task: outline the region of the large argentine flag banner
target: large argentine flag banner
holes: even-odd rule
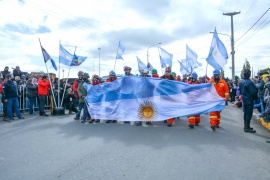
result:
[[[174,117],[187,116],[197,114],[207,113],[213,111],[221,111],[225,105],[225,100],[219,96],[211,83],[195,85],[191,85],[176,81],[166,80],[158,78],[148,78],[137,76],[125,76],[113,82],[100,84],[93,86],[89,84],[83,84],[87,91],[87,95],[86,100],[90,114],[93,118],[104,120],[106,119],[124,121],[159,121]]]

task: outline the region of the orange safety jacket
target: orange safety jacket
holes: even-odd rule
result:
[[[210,81],[210,84],[211,82],[214,86],[216,90],[220,97],[221,96],[223,99],[224,97],[227,101],[229,97],[229,91],[228,84],[222,79],[219,80],[218,83],[216,83],[214,78],[213,77]]]

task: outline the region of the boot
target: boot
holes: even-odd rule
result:
[[[211,127],[212,131],[216,131],[216,126],[215,125],[211,125]]]
[[[193,124],[189,124],[189,126],[192,130],[194,127],[194,125]]]
[[[244,131],[245,132],[252,133],[256,133],[256,131],[252,129],[251,128],[249,124],[251,123],[249,122],[245,122]]]

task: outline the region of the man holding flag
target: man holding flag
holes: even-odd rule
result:
[[[218,35],[216,29],[215,30],[213,36],[212,43],[210,49],[209,54],[206,60],[215,70],[213,72],[213,76],[214,76],[210,81],[214,86],[216,90],[220,97],[225,98],[227,102],[229,95],[229,89],[227,84],[224,80],[220,78],[220,71],[227,62],[228,56],[227,51],[225,46],[222,42],[218,37]],[[218,129],[219,127],[221,115],[220,117],[220,111],[216,111],[214,112],[210,112],[210,124],[213,131],[215,131],[217,127]]]

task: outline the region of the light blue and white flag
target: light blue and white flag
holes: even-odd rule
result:
[[[64,64],[65,65],[70,66],[72,62],[73,58],[73,55],[70,53],[60,44],[59,49],[59,59],[60,63]]]
[[[79,66],[85,61],[87,57],[81,56],[77,56],[74,52],[73,58],[71,64],[71,66]]]
[[[118,49],[117,52],[116,59],[122,59],[123,61],[123,57],[122,56],[125,50],[125,48],[123,44],[119,41]]]
[[[193,70],[193,69],[186,59],[182,59],[181,62],[185,68],[187,72],[187,74],[192,72]]]
[[[218,35],[216,29],[215,29],[213,37],[212,42],[209,53],[208,58],[207,56],[206,60],[210,66],[211,65],[214,69],[218,70],[221,70],[223,67],[227,62],[228,56],[226,48],[222,41],[218,38]]]
[[[189,71],[185,65],[180,61],[178,59],[178,61],[180,64],[180,71],[182,75],[185,75],[189,73]],[[182,59],[182,61],[183,61],[183,60]]]
[[[200,66],[202,66],[202,65],[201,63],[197,61],[198,56],[195,51],[193,51],[187,44],[186,47],[186,59],[191,67],[193,72],[194,67],[195,68],[196,68]]]
[[[225,99],[220,97],[211,83],[208,83],[196,85],[191,85],[176,81],[167,80],[156,78],[146,78],[138,76],[124,76],[111,83],[104,83],[94,86],[85,83],[84,87],[87,91],[86,101],[87,103],[89,112],[94,119],[100,119],[105,120],[107,119],[123,121],[161,121],[169,118],[176,117],[188,116],[196,114],[202,114],[214,111],[221,111],[225,106]]]
[[[148,69],[148,68],[137,56],[138,68],[139,71],[146,69]]]
[[[147,66],[149,70],[150,71],[151,71],[155,68],[149,63],[148,62]]]
[[[172,67],[172,64],[173,54],[169,53],[163,49],[164,48],[159,47],[160,51],[160,59],[161,67],[164,68],[168,67]]]

